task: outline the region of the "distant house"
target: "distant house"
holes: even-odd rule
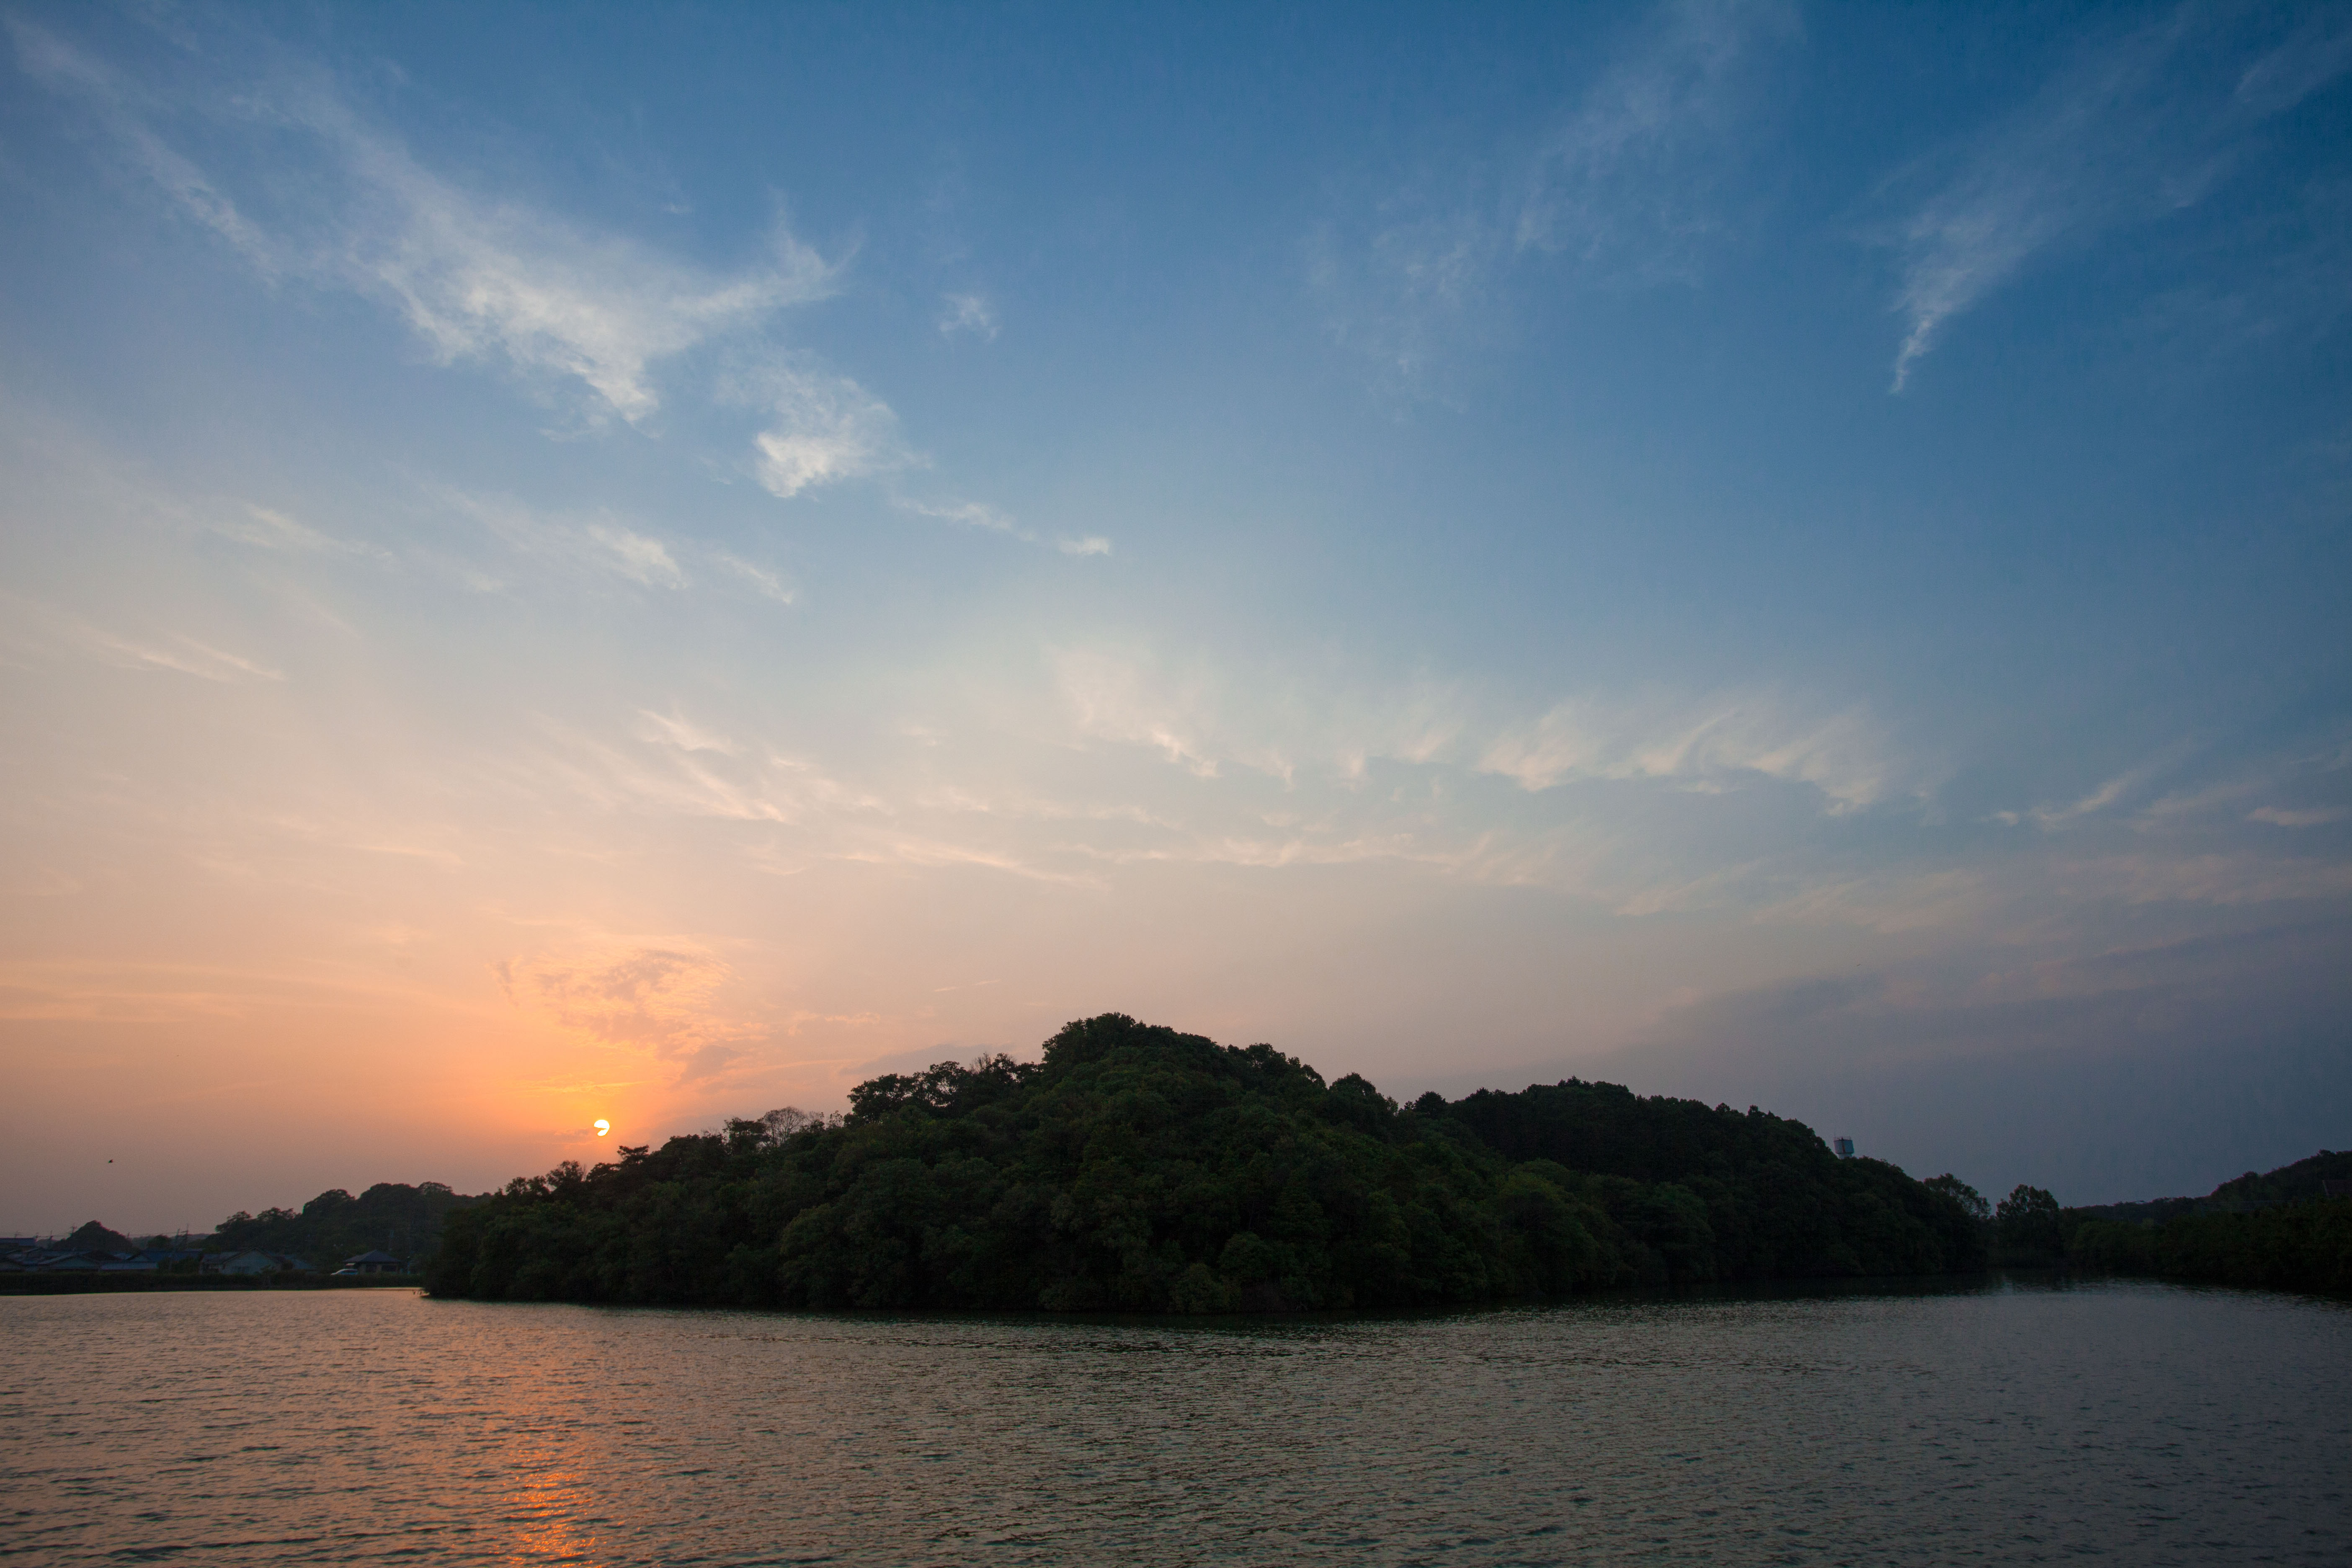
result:
[[[205,1254],[194,1248],[150,1247],[142,1250],[134,1256],[135,1260],[158,1268],[200,1259]]]
[[[310,1267],[305,1260],[289,1255],[254,1250],[226,1255],[208,1271],[231,1275],[257,1275],[279,1272],[308,1272]]]
[[[405,1271],[405,1260],[380,1250],[371,1250],[343,1260],[345,1270],[360,1274],[402,1273]]]

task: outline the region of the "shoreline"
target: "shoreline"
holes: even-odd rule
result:
[[[140,1272],[75,1272],[70,1273],[0,1275],[0,1295],[42,1295],[161,1291],[370,1289],[422,1289],[421,1275],[373,1275],[344,1279],[310,1275],[178,1275]]]

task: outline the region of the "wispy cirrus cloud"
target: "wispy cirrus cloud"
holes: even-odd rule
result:
[[[690,581],[674,555],[672,545],[611,516],[572,517],[541,511],[510,497],[439,491],[443,502],[477,521],[516,552],[592,576],[615,577],[650,588],[681,589]]]
[[[1458,687],[1424,683],[1389,692],[1352,692],[1255,683],[1238,687],[1211,665],[1168,672],[1139,654],[1083,646],[1056,651],[1053,663],[1063,703],[1080,735],[1148,748],[1202,778],[1213,778],[1231,764],[1292,782],[1310,771],[1334,780],[1360,780],[1373,759],[1507,779],[1532,794],[1582,781],[1647,782],[1685,793],[1722,793],[1763,779],[1810,786],[1832,813],[1844,813],[1920,794],[1927,784],[1867,711],[1858,707],[1823,710],[1765,690],[1726,690],[1697,697],[1656,693],[1636,699],[1573,698],[1529,720],[1508,717],[1501,700]]]
[[[748,584],[761,596],[786,606],[793,605],[798,600],[798,588],[777,572],[746,561],[727,551],[716,551],[711,558],[726,570]]]
[[[374,545],[331,535],[278,510],[246,504],[213,522],[213,531],[223,537],[259,549],[302,553],[336,553],[386,558],[387,552]]]
[[[735,976],[732,966],[691,938],[604,938],[571,951],[498,960],[490,967],[509,1004],[537,1011],[567,1031],[603,1044],[645,1052],[676,1068],[675,1087],[706,1084],[725,1076],[775,1032],[769,1022],[731,1005],[725,993]]]
[[[1685,788],[1722,789],[1747,774],[1812,785],[1837,812],[1879,804],[1896,792],[1895,769],[1885,738],[1859,709],[1810,719],[1769,694],[1727,693],[1696,701],[1614,704],[1579,700],[1557,705],[1531,724],[1507,729],[1477,758],[1481,771],[1507,776],[1532,792],[1576,780],[1655,781]]]
[[[775,335],[783,315],[835,293],[848,260],[825,257],[776,221],[757,260],[730,270],[712,268],[425,165],[400,138],[369,117],[326,68],[257,37],[227,52],[250,62],[238,80],[200,72],[185,86],[165,71],[122,68],[41,24],[14,16],[5,20],[25,74],[86,110],[123,167],[223,241],[267,280],[354,292],[393,310],[436,363],[492,365],[569,405],[592,426],[616,418],[651,433],[665,405],[687,391],[761,413],[747,458],[753,479],[779,500],[927,465],[884,396]],[[615,524],[593,521],[551,531],[514,525],[509,534],[537,552],[598,564],[649,585],[682,586],[686,576],[667,544]],[[248,543],[278,549],[330,548],[325,536],[280,514],[255,510],[223,530]],[[998,318],[983,295],[949,296],[941,331],[994,337]],[[789,605],[795,592],[773,574],[730,557],[726,569],[766,596]],[[961,520],[1037,542],[980,503],[961,503]],[[1108,541],[1074,540],[1072,553],[1106,553]],[[713,356],[728,369],[704,381],[697,361]]]
[[[894,498],[894,503],[899,510],[917,515],[989,531],[1005,533],[1034,542],[1035,536],[1024,532],[1011,516],[1000,509],[983,503],[965,500],[934,501],[901,496]]]
[[[1381,363],[1385,379],[1409,391],[1426,391],[1429,375],[1452,347],[1484,337],[1514,289],[1570,280],[1587,287],[1641,287],[1696,280],[1706,248],[1732,219],[1727,199],[1772,61],[1801,32],[1793,8],[1776,0],[1685,1],[1655,5],[1622,28],[1612,58],[1528,150],[1509,151],[1458,166],[1425,168],[1394,183],[1360,212],[1326,226],[1310,247],[1309,280],[1326,302],[1330,334]]]
[[[2153,222],[2199,202],[2232,175],[2256,127],[2352,68],[2352,24],[2340,9],[2316,9],[2284,40],[2251,46],[2232,30],[2244,18],[2186,5],[2126,36],[2092,41],[2027,103],[1982,130],[1936,164],[1936,186],[1896,226],[1893,240],[1903,258],[1895,307],[1906,328],[1893,367],[1892,391],[1900,392],[1953,321],[2045,255],[2085,245],[2114,229]]]
[[[1514,249],[1569,257],[1644,281],[1687,278],[1697,264],[1697,247],[1722,222],[1720,189],[1739,122],[1751,107],[1755,72],[1772,49],[1801,32],[1794,7],[1771,0],[1687,1],[1660,7],[1643,23],[1630,48],[1590,88],[1568,121],[1545,141],[1528,171],[1510,237]]]
[[[656,253],[622,236],[591,231],[528,203],[480,194],[421,164],[397,138],[371,123],[343,100],[324,70],[270,54],[276,65],[237,89],[182,98],[129,77],[40,26],[14,16],[7,23],[26,74],[88,106],[127,159],[182,210],[217,234],[266,276],[349,289],[394,307],[439,363],[492,362],[525,376],[575,384],[589,395],[589,411],[642,422],[661,406],[654,367],[723,336],[760,325],[782,309],[823,298],[835,288],[838,268],[779,225],[761,264],[723,275]],[[223,169],[205,169],[171,144],[164,127],[184,115],[237,121],[304,142],[318,176],[308,203],[240,202]],[[266,221],[247,207],[272,206]]]
[[[6,612],[5,626],[0,626],[0,647],[39,657],[82,658],[121,669],[167,671],[217,684],[285,681],[286,673],[257,659],[179,631],[150,626],[129,632],[104,626],[58,606],[0,590],[0,609]]]
[[[731,384],[736,395],[759,401],[772,422],[754,437],[754,471],[761,486],[781,500],[791,500],[812,488],[891,472],[921,461],[903,440],[898,417],[887,403],[848,377],[826,371],[803,355],[776,362]]]
[[[937,327],[942,335],[950,337],[965,332],[992,342],[999,334],[1000,325],[994,307],[982,296],[973,292],[944,295]]]
[[[2298,828],[2322,826],[2344,820],[2352,815],[2352,808],[2339,807],[2288,808],[2264,805],[2248,814],[2247,820],[2265,823],[2283,827]]]
[[[1036,531],[1022,526],[1013,516],[998,507],[970,500],[929,500],[903,495],[893,496],[893,504],[903,511],[986,531],[1001,533],[1033,545],[1046,542]],[[1064,536],[1053,541],[1060,553],[1072,557],[1107,556],[1113,552],[1110,539],[1100,535]]]

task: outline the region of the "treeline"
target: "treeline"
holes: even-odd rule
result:
[[[1779,1118],[1578,1082],[1400,1106],[1356,1074],[1333,1082],[1267,1045],[1236,1048],[1108,1014],[1063,1028],[1034,1065],[1001,1057],[861,1084],[846,1118],[824,1122],[784,1112],[651,1147],[624,1147],[616,1163],[519,1179],[487,1202],[450,1213],[426,1281],[434,1294],[485,1299],[784,1306],[1186,1312],[1423,1306],[1551,1298],[1616,1285],[1947,1272],[1982,1265],[1983,1231],[1958,1196],[1873,1159],[1838,1160],[1807,1127]]]
[[[407,1260],[429,1255],[438,1245],[448,1216],[486,1198],[457,1194],[443,1184],[430,1181],[416,1184],[381,1183],[355,1196],[342,1189],[329,1189],[296,1210],[275,1206],[255,1215],[241,1211],[222,1221],[199,1245],[207,1252],[262,1251],[299,1257],[320,1268],[332,1270],[343,1258],[379,1248]]]
[[[2327,1195],[2332,1184],[2339,1194],[2352,1178],[2352,1152],[2326,1152],[2263,1175],[2250,1172],[2219,1186],[2205,1199],[2179,1198],[2066,1211],[2066,1258],[2076,1266],[2115,1272],[2227,1285],[2352,1294],[2352,1197]]]

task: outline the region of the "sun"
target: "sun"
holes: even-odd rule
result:
[[[609,1121],[604,1119],[598,1119],[593,1124],[596,1137],[602,1138],[605,1136],[611,1131],[611,1124]]]

